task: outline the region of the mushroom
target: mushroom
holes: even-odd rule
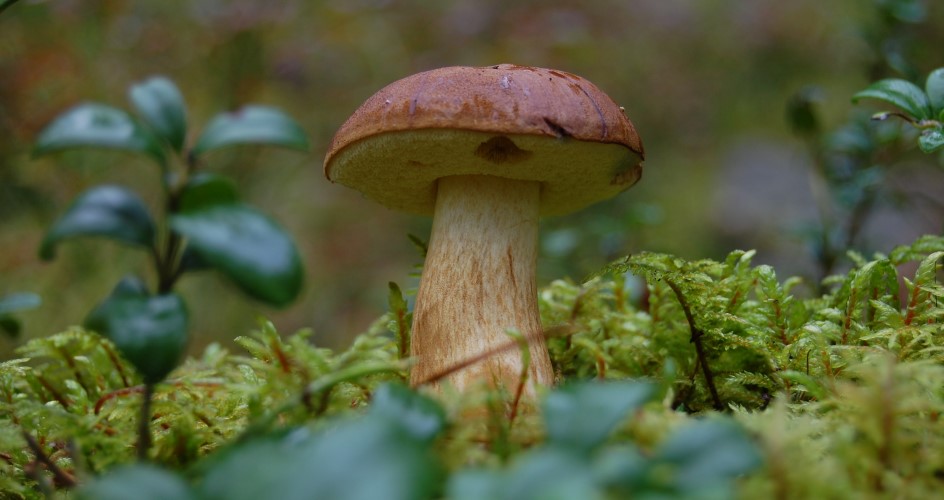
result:
[[[566,214],[620,193],[638,181],[642,171],[643,147],[634,127],[621,108],[593,84],[576,75],[548,69],[503,64],[489,67],[449,67],[423,72],[392,83],[368,99],[336,132],[325,158],[324,171],[328,180],[359,190],[369,198],[395,210],[435,216],[415,305],[410,354],[417,359],[410,376],[413,386],[428,382],[453,368],[469,364],[441,379],[460,391],[473,384],[486,383],[516,391],[521,381],[522,354],[510,345],[509,331],[517,331],[529,342],[530,362],[524,395],[534,396],[537,386],[553,385],[554,377],[540,321],[535,277],[539,216]]]

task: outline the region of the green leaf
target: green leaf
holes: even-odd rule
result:
[[[388,296],[388,303],[390,310],[394,312],[399,311],[406,311],[408,307],[407,301],[404,297],[400,288],[395,282],[388,282],[388,287],[389,291]]]
[[[440,468],[425,443],[416,440],[400,426],[381,418],[369,416],[361,419],[343,421],[317,434],[303,428],[294,430],[280,437],[267,437],[243,442],[233,448],[219,452],[212,458],[199,490],[202,499],[253,500],[264,498],[276,498],[282,500],[304,500],[314,498],[341,500],[368,499],[403,500],[431,498],[439,482]]]
[[[137,246],[148,247],[152,246],[155,238],[155,227],[145,203],[133,192],[120,186],[104,185],[86,191],[77,198],[62,217],[56,221],[43,240],[40,247],[40,255],[45,261],[54,258],[56,245],[62,240],[83,236],[100,236]]]
[[[14,339],[18,337],[21,331],[21,324],[11,313],[22,310],[34,308],[40,306],[41,300],[39,296],[32,293],[21,292],[19,293],[12,293],[0,298],[0,331],[9,337]]]
[[[0,332],[12,339],[15,339],[19,337],[21,330],[21,322],[12,316],[6,315],[0,315]]]
[[[126,278],[120,282],[109,296],[90,313],[85,322],[86,328],[96,331],[111,340],[123,355],[141,374],[145,382],[151,384],[159,382],[176,367],[185,351],[187,341],[188,313],[181,297],[173,293],[162,295],[148,295],[142,282],[136,278]]]
[[[161,76],[156,76],[131,87],[129,94],[131,102],[143,119],[157,134],[177,151],[182,151],[186,135],[186,107],[182,96],[179,90],[171,80]]]
[[[82,486],[76,491],[76,497],[80,500],[125,500],[129,499],[142,500],[186,500],[196,498],[187,483],[178,475],[152,465],[142,464],[118,467]]]
[[[287,305],[297,297],[301,289],[303,277],[301,261],[293,242],[281,227],[264,215],[240,203],[205,207],[172,216],[170,222],[172,229],[187,238],[189,246],[203,261],[224,273],[249,295],[272,305],[281,306]]]
[[[823,100],[823,93],[820,88],[813,86],[806,86],[797,92],[788,100],[786,114],[787,120],[794,133],[801,135],[810,135],[818,133],[820,129],[820,121],[817,112],[817,104]]]
[[[936,69],[929,74],[926,80],[925,91],[928,97],[930,106],[934,112],[939,112],[944,111],[944,67]]]
[[[584,451],[589,451],[603,443],[619,423],[623,421],[631,411],[638,408],[650,399],[654,393],[654,388],[651,384],[639,382],[576,382],[549,393],[542,405],[546,423],[547,443]]]
[[[34,151],[36,156],[74,148],[93,147],[116,149],[148,154],[163,165],[165,158],[164,151],[152,135],[127,113],[119,109],[95,103],[88,103],[75,106],[60,115],[40,133]]]
[[[306,151],[310,145],[304,130],[292,119],[277,109],[264,106],[250,105],[234,112],[223,113],[212,119],[203,132],[192,151],[193,155],[199,155],[211,150],[239,144],[250,144],[271,145]]]
[[[463,471],[454,475],[449,484],[447,497],[456,500],[476,500],[483,499],[506,500],[553,500],[584,499],[591,500],[609,498],[604,496],[585,457],[567,450],[553,447],[542,447],[519,456],[511,468],[506,473],[477,470]]]
[[[422,442],[429,442],[439,434],[446,426],[446,414],[442,407],[434,400],[402,385],[396,384],[384,384],[374,392],[370,409],[370,415],[401,425],[404,431],[415,439]]]
[[[755,469],[761,465],[762,458],[756,446],[747,436],[743,429],[731,421],[726,420],[713,419],[698,421],[680,429],[674,433],[658,447],[653,459],[674,465],[672,485],[679,490],[685,492],[696,492],[702,489],[708,489]]]
[[[908,81],[899,79],[886,79],[874,83],[862,91],[853,96],[853,102],[866,98],[878,99],[898,107],[916,120],[932,118],[931,111],[928,98],[920,88]]]
[[[0,297],[0,315],[3,315],[22,310],[37,308],[41,303],[41,299],[37,294],[25,292],[13,293]]]
[[[929,154],[934,152],[944,147],[944,125],[932,128],[923,130],[921,135],[919,137],[919,146],[922,152]]]
[[[188,180],[181,193],[180,204],[180,212],[190,212],[214,205],[224,205],[237,203],[238,199],[235,183],[229,177],[207,172],[199,172]]]

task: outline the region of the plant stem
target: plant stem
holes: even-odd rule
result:
[[[150,431],[151,409],[152,401],[155,387],[153,383],[145,383],[142,398],[142,407],[139,420],[137,453],[139,460],[144,461],[148,459],[148,451],[151,445],[151,435]]]
[[[26,431],[22,431],[22,435],[28,446],[35,456],[37,461],[41,463],[53,474],[55,484],[65,487],[72,487],[76,485],[76,480],[72,475],[62,469],[51,460],[34,437]]]
[[[691,341],[695,346],[697,356],[703,372],[704,377],[713,401],[714,408],[719,411],[724,410],[724,406],[721,400],[713,380],[713,375],[707,362],[707,356],[701,338],[704,334],[704,331],[697,327],[691,310],[680,289],[677,284],[670,280],[666,279],[665,281],[675,294],[683,310],[690,327],[691,335]]]
[[[182,242],[180,236],[175,232],[168,228],[164,252],[158,269],[159,275],[158,293],[162,294],[170,292],[179,275],[178,270],[179,263],[178,254],[180,250]],[[179,208],[179,191],[176,190],[169,193],[166,206],[166,216],[169,216],[177,212]]]

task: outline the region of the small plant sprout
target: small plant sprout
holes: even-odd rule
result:
[[[566,214],[615,195],[635,184],[642,172],[643,147],[632,123],[612,100],[593,84],[578,76],[554,70],[503,64],[489,67],[447,67],[417,74],[393,83],[369,98],[340,128],[329,147],[324,166],[327,179],[358,190],[389,208],[435,217],[413,317],[411,353],[417,360],[410,377],[413,385],[449,383],[458,391],[482,381],[517,392],[524,363],[510,332],[518,332],[528,341],[530,362],[524,394],[534,397],[536,386],[552,385],[554,378],[538,314],[535,273],[539,216]]]
[[[86,317],[85,326],[109,338],[143,378],[144,402],[141,415],[138,454],[144,459],[149,445],[150,401],[156,387],[178,364],[187,346],[189,317],[184,299],[172,290],[184,273],[211,268],[219,271],[250,296],[277,307],[289,304],[299,294],[303,276],[300,258],[292,240],[279,225],[251,207],[240,202],[232,181],[222,175],[202,171],[200,165],[205,155],[217,149],[240,144],[261,144],[308,150],[306,134],[292,119],[272,107],[250,106],[214,117],[192,146],[188,148],[187,110],[179,89],[167,78],[155,77],[133,86],[128,94],[137,116],[107,105],[93,103],[79,104],[57,117],[38,137],[34,154],[44,155],[77,148],[103,148],[141,154],[158,164],[163,194],[163,220],[155,218],[141,197],[126,187],[113,185],[96,186],[80,195],[44,236],[39,253],[44,260],[51,260],[59,243],[78,237],[102,237],[147,251],[153,258],[155,282],[152,290],[140,277],[128,276]]]

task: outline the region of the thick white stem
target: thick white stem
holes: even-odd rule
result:
[[[431,238],[415,307],[410,354],[418,358],[411,375],[412,384],[417,384],[485,353],[501,350],[441,380],[459,390],[484,381],[514,392],[519,384],[522,367],[522,355],[517,347],[499,350],[514,340],[506,331],[517,330],[530,341],[530,362],[525,393],[533,397],[535,387],[552,385],[553,373],[544,340],[537,305],[535,269],[537,254],[540,184],[536,182],[511,180],[490,176],[449,176],[438,180],[436,205]]]

